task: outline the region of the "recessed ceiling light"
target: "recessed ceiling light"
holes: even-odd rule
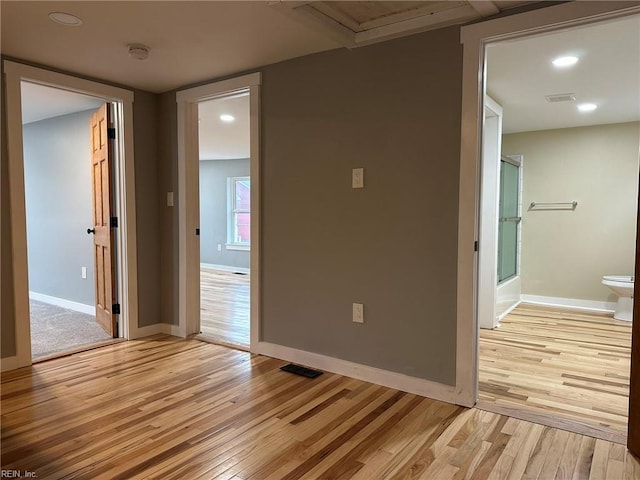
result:
[[[51,12],[48,17],[53,21],[59,24],[67,26],[79,26],[83,23],[81,19],[71,14],[63,12]]]
[[[229,123],[234,121],[235,119],[235,117],[229,114],[223,114],[218,118],[224,122]]]
[[[584,112],[588,112],[593,111],[599,107],[596,104],[592,103],[583,103],[585,104],[581,104],[577,107],[579,111]]]
[[[578,57],[572,56],[562,56],[564,57],[559,57],[555,59],[552,61],[553,65],[560,68],[569,67],[575,65],[578,61]]]

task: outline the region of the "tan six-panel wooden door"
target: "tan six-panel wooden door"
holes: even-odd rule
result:
[[[113,252],[113,235],[111,225],[111,214],[112,198],[111,175],[112,158],[108,140],[109,110],[106,103],[91,116],[91,148],[93,227],[87,232],[94,234],[95,289],[96,295],[96,319],[99,325],[108,333],[115,337],[117,336],[117,321],[113,311],[115,287]]]

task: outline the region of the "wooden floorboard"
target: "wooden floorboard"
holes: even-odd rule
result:
[[[233,347],[239,347],[246,350],[249,346],[250,324],[250,277],[247,275],[201,267],[201,333],[209,339],[217,343]]]
[[[167,336],[157,336],[99,348],[2,374],[1,468],[33,472],[40,479],[229,479],[241,480],[296,479],[464,479],[515,478],[640,479],[640,465],[621,445],[476,409],[468,409],[329,373],[312,380],[278,370],[286,362],[194,340],[183,340]]]
[[[566,309],[537,306],[522,304],[502,320],[500,327],[493,330],[480,329],[479,406],[502,413],[518,416],[520,411],[524,418],[564,428],[573,428],[577,431],[621,442],[625,441],[627,426],[630,363],[631,323],[613,319],[610,315],[590,313]]]

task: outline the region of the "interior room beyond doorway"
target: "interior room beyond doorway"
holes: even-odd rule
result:
[[[503,236],[505,222],[515,222],[509,250],[499,242],[493,243],[481,234],[480,245],[495,247],[499,256],[509,253],[509,274],[488,285],[494,298],[482,294],[479,304],[490,308],[479,316],[479,407],[625,444],[627,435],[632,319],[618,315],[621,295],[606,286],[606,277],[634,279],[638,185],[638,150],[640,146],[639,47],[637,40],[638,17],[635,16],[488,45],[486,94],[500,107],[501,127],[498,134],[497,158],[520,158],[519,180],[514,181],[514,210],[502,214],[504,178],[499,179],[499,215],[483,214]],[[625,44],[629,50],[611,56],[611,42]],[[489,190],[483,176],[483,203],[492,200],[485,192]],[[597,76],[598,71],[610,72],[606,77]],[[485,154],[484,165],[492,158]],[[488,267],[496,272],[496,262]],[[502,166],[494,172],[505,172]]]
[[[248,350],[250,342],[250,274],[251,234],[251,175],[249,109],[249,91],[243,91],[198,103],[199,139],[200,271],[200,333],[214,342]]]
[[[113,336],[104,331],[96,321],[95,304],[95,271],[92,236],[87,234],[87,228],[93,226],[92,211],[91,116],[106,102],[101,99],[22,81],[23,137],[23,151],[29,280],[31,349],[33,361],[113,340]]]

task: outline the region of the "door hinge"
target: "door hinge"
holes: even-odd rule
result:
[[[200,229],[198,228],[197,227],[195,232],[197,237],[198,236],[200,235]]]
[[[121,314],[121,308],[119,303],[116,303],[112,305],[112,312],[110,313],[117,315]]]
[[[110,227],[113,228],[118,228],[118,217],[110,217]]]
[[[475,241],[474,242],[474,251],[477,252],[478,252],[478,247],[479,245],[477,240]]]
[[[107,128],[107,138],[110,139],[115,139],[116,137],[116,130],[114,127],[111,127]]]

